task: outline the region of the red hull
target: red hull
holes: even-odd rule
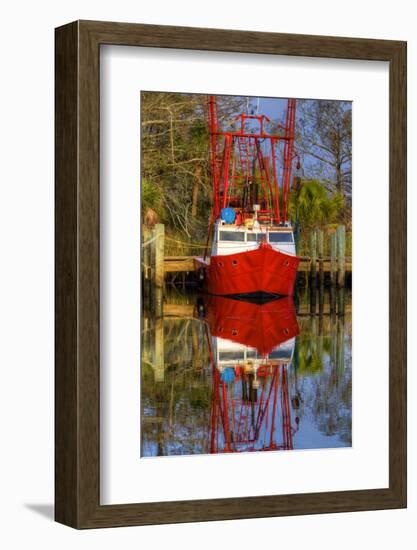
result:
[[[254,250],[228,255],[211,257],[210,263],[206,269],[206,283],[207,291],[212,294],[225,296],[261,292],[287,296],[293,296],[295,280],[300,258],[296,256],[292,256],[276,250],[267,245]]]
[[[294,304],[292,298],[283,298],[260,305],[245,301],[216,296],[207,298],[206,305],[206,319],[210,329],[211,336],[223,338],[255,349],[262,355],[267,355],[274,349],[299,334],[299,329]]]

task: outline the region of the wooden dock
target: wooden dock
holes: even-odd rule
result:
[[[185,272],[188,273],[194,271],[195,267],[195,260],[198,256],[166,256],[164,259],[164,269],[165,273],[181,273]],[[326,274],[331,272],[331,257],[326,257],[321,260],[316,259],[316,271],[319,272],[319,263],[322,262],[323,266],[323,270]],[[311,257],[302,257],[298,270],[300,272],[311,272]],[[352,269],[352,265],[351,258],[346,258],[345,268],[346,273],[350,273]]]
[[[183,304],[163,303],[163,314],[164,318],[178,319],[182,319],[186,318],[193,319],[197,318],[196,311],[196,306],[193,304]],[[312,315],[311,306],[309,303],[298,304],[297,311],[297,315],[301,317]],[[331,315],[331,310],[330,303],[328,302],[323,305],[322,315]],[[351,313],[351,303],[345,305],[344,313]],[[317,308],[315,313],[319,315],[319,309]]]

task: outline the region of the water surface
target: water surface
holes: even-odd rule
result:
[[[344,305],[345,315],[330,314],[329,293],[312,300],[307,289],[293,300],[286,298],[260,305],[224,298],[212,298],[187,290],[172,287],[166,290],[162,316],[144,310],[142,326],[141,403],[141,457],[219,453],[351,447],[352,398],[351,335],[351,299],[348,291],[336,299]]]

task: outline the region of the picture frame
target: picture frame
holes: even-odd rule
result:
[[[281,516],[402,508],[406,507],[407,480],[406,409],[406,42],[396,41],[270,33],[89,21],[77,21],[56,29],[55,39],[56,117],[55,153],[56,301],[55,357],[55,520],[78,529]],[[384,61],[389,63],[389,218],[390,242],[396,241],[389,251],[389,488],[377,489],[213,499],[105,505],[100,504],[100,189],[99,131],[100,127],[100,49],[102,45],[217,51],[341,59]]]

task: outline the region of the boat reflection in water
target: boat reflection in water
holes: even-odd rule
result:
[[[251,303],[225,297],[203,296],[175,290],[167,292],[161,316],[145,312],[142,330],[141,403],[141,456],[145,457],[299,449],[319,449],[351,446],[351,426],[352,410],[351,389],[352,375],[350,294],[347,299],[346,315],[338,316],[331,313],[326,299],[321,315],[311,315],[308,295],[300,297],[297,315],[291,298],[282,298],[262,304]]]
[[[205,301],[204,312],[208,327],[207,334],[213,380],[210,436],[210,453],[280,450],[293,449],[293,437],[298,430],[299,420],[296,410],[299,404],[298,397],[290,393],[287,370],[293,358],[295,343],[299,330],[294,305],[291,298],[284,298],[263,304],[259,304],[221,297],[212,297]]]

